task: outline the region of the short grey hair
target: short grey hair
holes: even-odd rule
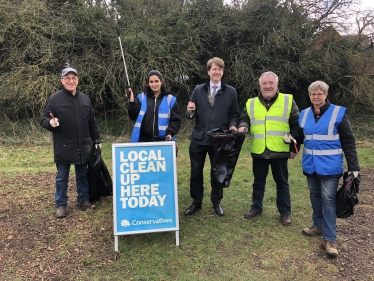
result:
[[[309,95],[312,91],[318,90],[322,90],[324,93],[324,94],[328,93],[329,85],[322,81],[318,80],[310,84],[310,86],[308,87],[308,91]]]
[[[279,79],[278,77],[275,73],[271,71],[266,71],[268,72],[264,72],[260,77],[259,79],[259,83],[261,86],[261,81],[263,77],[269,75],[273,75],[276,79],[277,84]]]

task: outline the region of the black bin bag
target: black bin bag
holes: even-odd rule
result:
[[[354,207],[358,202],[357,194],[359,191],[359,184],[361,180],[360,176],[355,178],[353,173],[345,172],[343,176],[343,184],[337,192],[336,197],[336,206],[337,218],[348,218],[354,214]]]
[[[89,201],[94,202],[98,200],[102,197],[112,196],[112,191],[113,189],[112,184],[112,180],[108,170],[101,155],[101,148],[94,148],[92,152],[90,161],[88,163],[88,167],[87,174],[89,186]]]
[[[214,175],[212,178],[214,181],[224,188],[229,187],[235,168],[245,137],[244,133],[233,132],[228,130],[218,128],[207,132],[207,135],[213,139],[213,145],[215,149],[215,154],[212,161],[212,168]]]

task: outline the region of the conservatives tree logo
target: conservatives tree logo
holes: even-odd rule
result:
[[[121,221],[121,226],[124,227],[129,227],[131,225],[129,221],[125,219]]]

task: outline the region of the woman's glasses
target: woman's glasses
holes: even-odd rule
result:
[[[320,97],[326,94],[322,93],[316,93],[318,94],[314,93],[312,94],[310,94],[310,96],[315,97]]]

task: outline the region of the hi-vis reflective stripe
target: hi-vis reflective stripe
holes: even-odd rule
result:
[[[167,98],[168,105],[169,111],[168,112],[168,116],[165,117],[168,118],[170,117],[170,108],[171,100],[173,96],[170,94],[169,94]]]
[[[165,114],[166,113],[159,113],[159,118],[169,118],[170,114],[170,105],[172,97],[173,96],[169,94],[167,98],[168,105],[169,109],[169,112]],[[141,98],[140,102],[142,102],[144,98],[145,94],[143,93],[141,93]],[[134,127],[139,127],[140,129],[141,123],[137,122],[139,123],[135,123]],[[145,111],[140,110],[139,115],[144,115],[145,113]],[[160,126],[160,129],[166,130],[167,126]]]
[[[287,115],[289,107],[289,99],[290,99],[289,95],[285,94],[284,97],[284,104],[283,111],[282,115],[284,116],[280,117],[270,116],[265,119],[269,120],[282,122],[288,124],[289,122],[287,118]],[[265,124],[265,120],[256,120],[254,114],[255,110],[254,112],[255,102],[256,98],[252,98],[254,99],[251,99],[250,107],[251,121],[251,125],[260,125]]]
[[[332,136],[324,135],[320,135],[314,134],[316,135],[305,135],[305,139],[308,140],[313,140],[311,139],[318,140],[336,140],[340,139],[340,135],[338,134]]]
[[[338,134],[334,135],[333,132],[335,123],[341,106],[335,106],[329,124],[328,131],[327,135],[317,135],[319,134],[311,135],[305,135],[305,139],[308,140],[333,140],[331,141],[340,139],[340,135]],[[311,109],[312,108],[307,108],[304,113],[304,115],[301,123],[301,127],[304,128],[307,116]]]
[[[306,109],[305,110],[304,115],[301,122],[301,127],[303,128],[305,127],[306,119],[311,109],[311,107],[310,107]]]
[[[136,122],[134,126],[136,127],[140,127],[141,126],[141,122]],[[145,111],[140,110],[139,115],[144,116],[145,112]]]
[[[285,134],[285,132],[275,131],[266,131],[266,133],[269,137],[270,135],[272,136],[282,136],[282,138]],[[289,133],[288,131],[287,133]]]
[[[343,150],[341,149],[323,150],[315,150],[304,148],[304,152],[307,154],[314,155],[322,155],[320,156],[329,155],[338,155],[343,154]]]
[[[254,97],[251,101],[250,106],[251,122],[252,125],[253,123],[254,122],[258,122],[260,121],[253,121],[251,120],[255,120],[254,113],[255,99]],[[263,120],[262,122],[264,122]]]
[[[135,127],[136,127],[140,128],[141,126],[141,122],[136,122],[134,126]],[[141,95],[140,104],[143,100],[145,95],[142,91]],[[140,110],[139,115],[143,116],[145,113],[145,111]]]
[[[168,112],[166,113],[161,113],[160,110],[158,116],[159,120],[158,123],[159,135],[160,133],[164,135],[166,134],[166,130],[168,126],[168,121],[170,117],[170,113],[171,101],[173,97],[170,93],[167,97],[167,102]]]
[[[277,121],[285,123],[288,123],[288,119],[286,118],[280,117],[270,116],[266,118],[268,120]]]
[[[265,135],[263,134],[251,134],[251,138],[265,139]]]
[[[283,137],[285,133],[284,132],[274,131],[266,131],[266,135],[269,136],[279,136]],[[265,135],[263,134],[251,134],[251,138],[264,139],[265,139]]]
[[[251,121],[251,125],[261,125],[265,124],[265,120],[259,120],[255,121]]]

